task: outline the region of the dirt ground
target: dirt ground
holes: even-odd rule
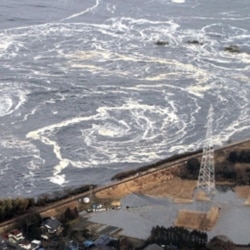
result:
[[[95,193],[95,197],[103,199],[120,199],[132,193],[138,193],[160,197],[165,197],[177,203],[179,202],[183,203],[188,202],[192,202],[195,188],[196,188],[197,182],[196,180],[188,180],[182,179],[170,173],[166,170],[154,174],[137,178],[117,185],[111,188],[102,190],[102,191]],[[238,186],[234,188],[234,190],[238,196],[245,199],[245,204],[250,206],[250,185],[245,186]],[[231,183],[225,183],[221,182],[218,184],[222,185],[233,184]],[[199,196],[199,200],[205,200],[205,198]]]
[[[245,205],[250,205],[250,185],[246,185],[248,186],[238,186],[234,188],[234,190],[237,194],[240,197],[244,199],[245,199]]]
[[[213,207],[206,213],[196,211],[182,210],[179,211],[175,224],[175,226],[190,228],[195,229],[203,230],[207,231],[211,230],[217,221],[219,214],[220,208],[216,207]]]
[[[176,177],[164,183],[161,183],[161,185],[156,185],[150,189],[146,189],[142,191],[142,193],[155,196],[159,196],[169,198],[175,202],[191,202],[193,198],[194,189],[195,189],[197,182],[198,181],[190,180],[183,180],[178,177]]]
[[[113,198],[120,199],[131,193],[140,193],[149,195],[158,196],[169,198],[176,202],[180,201],[183,202],[188,202],[192,200],[193,196],[193,192],[197,182],[190,180],[183,180],[175,176],[168,172],[169,171],[164,170],[147,176],[140,177],[118,185],[112,188],[96,193],[95,196],[98,198]]]

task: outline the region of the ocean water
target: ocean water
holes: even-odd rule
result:
[[[214,107],[213,126],[213,139],[216,146],[224,145],[229,141],[236,141],[248,138],[250,131],[250,5],[249,0],[234,1],[228,0],[139,0],[135,1],[107,0],[42,0],[1,0],[0,5],[0,191],[0,197],[33,196],[88,184],[107,184],[115,173],[134,168],[180,153],[201,148],[205,140],[208,109],[212,103]],[[241,53],[231,53],[223,49],[232,45],[237,45]],[[165,45],[156,45],[157,41],[165,42]],[[189,43],[198,40],[198,44]]]

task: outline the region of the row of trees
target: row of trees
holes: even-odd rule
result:
[[[33,208],[40,207],[44,206],[52,202],[62,199],[62,197],[55,199],[57,198],[52,198],[48,195],[44,195],[40,197],[38,198],[40,199],[27,198],[17,197],[19,198],[11,199],[9,198],[0,200],[0,222],[2,222],[6,220],[11,219],[17,216],[26,214],[27,213]]]
[[[155,226],[157,227],[153,227],[151,231],[151,235],[148,240],[148,243],[153,244],[151,243],[156,243],[159,245],[173,245],[177,247],[179,248],[177,249],[205,249],[206,246],[208,241],[208,237],[206,233],[196,230],[190,231],[182,227],[173,227],[165,228],[161,226]]]
[[[226,180],[234,182],[239,185],[250,185],[250,165],[247,164],[250,163],[250,150],[239,150],[230,152],[223,162],[215,162],[215,170],[216,180]],[[180,173],[180,177],[188,179],[197,179],[198,177],[200,166],[200,162],[198,158],[191,158],[187,161],[186,165],[182,167]],[[236,167],[235,163],[243,164],[242,166]]]
[[[95,188],[97,186],[93,185],[85,185],[77,188],[64,190],[60,192],[56,192],[49,194],[44,194],[34,198],[26,198],[20,197],[11,199],[11,198],[4,199],[0,200],[0,222],[11,219],[17,216],[22,215],[29,212],[28,211],[32,208],[41,207],[48,205],[50,203],[58,201],[66,198],[72,195],[80,194],[81,193],[88,192],[91,188]]]
[[[0,222],[5,220],[10,219],[14,217],[22,214],[34,205],[34,199],[17,198],[15,199],[6,199],[0,200]]]
[[[228,159],[230,162],[237,163],[237,162],[242,163],[250,163],[250,151],[242,150],[240,151],[234,151],[230,153]]]

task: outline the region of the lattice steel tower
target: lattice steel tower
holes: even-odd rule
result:
[[[210,195],[215,188],[215,179],[214,158],[214,153],[213,142],[212,133],[213,113],[213,106],[211,105],[209,109],[208,115],[207,128],[206,137],[204,145],[199,174],[198,178],[197,189],[201,189],[206,192],[207,195]]]

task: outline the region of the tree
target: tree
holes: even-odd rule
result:
[[[42,219],[40,215],[41,214],[36,213],[32,213],[27,215],[19,221],[20,226],[21,224],[22,230],[27,239],[35,239],[33,238],[39,239],[41,234],[40,226],[41,226]]]
[[[66,222],[77,218],[78,216],[77,210],[75,209],[73,209],[67,208],[63,214],[61,219],[65,221]]]
[[[217,237],[217,236],[213,238],[209,241],[207,249],[208,248],[210,250],[232,250],[234,249],[234,245],[233,242],[228,239],[227,240],[224,236],[220,237],[221,236]]]
[[[172,227],[166,228],[157,226],[152,228],[150,237],[147,241],[148,244],[156,243],[160,245],[162,244],[167,245],[174,245],[180,249],[204,249],[207,243],[207,234],[203,232],[201,232],[197,230],[190,231],[182,227]]]
[[[188,160],[187,163],[187,167],[190,173],[195,174],[199,172],[200,166],[200,161],[196,158],[192,158]]]

